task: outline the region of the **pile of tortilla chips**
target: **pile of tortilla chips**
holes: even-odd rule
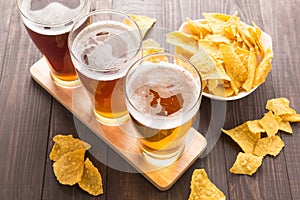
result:
[[[209,199],[216,200],[225,200],[226,198],[222,191],[219,190],[209,179],[205,170],[203,169],[195,169],[193,173],[190,188],[191,188],[191,192],[188,200],[205,200]]]
[[[218,96],[228,97],[236,95],[243,91],[249,92],[264,82],[268,74],[272,67],[271,62],[273,55],[272,47],[263,47],[261,40],[262,30],[256,25],[250,26],[240,20],[236,11],[232,16],[218,13],[203,13],[205,19],[201,20],[191,20],[188,18],[181,30],[166,34],[166,41],[171,44],[176,46],[176,52],[181,55],[189,59],[194,64],[201,74],[203,81],[203,86],[204,92],[211,93]]]
[[[75,138],[71,135],[57,135],[53,138],[54,144],[52,150],[49,156],[51,160],[55,161],[53,162],[53,170],[55,175],[57,179],[61,184],[74,186],[77,182],[82,189],[86,191],[90,194],[95,196],[99,195],[103,193],[102,180],[101,175],[96,167],[92,163],[87,157],[84,162],[85,153],[91,146],[87,143],[84,142],[79,139]]]
[[[251,175],[256,172],[261,165],[264,156],[269,155],[276,157],[280,152],[285,145],[283,141],[277,134],[279,130],[291,134],[293,133],[290,122],[300,122],[300,114],[297,114],[295,110],[291,108],[290,109],[289,100],[285,98],[275,98],[267,101],[266,109],[269,110],[261,119],[256,120],[248,121],[230,130],[226,130],[222,129],[223,132],[228,135],[240,146],[244,153],[241,152],[239,153],[235,162],[230,170],[230,172],[237,174],[244,174]],[[261,136],[265,132],[265,137]]]

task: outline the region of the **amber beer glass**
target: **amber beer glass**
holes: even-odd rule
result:
[[[161,161],[169,160],[173,162],[182,154],[185,146],[185,136],[192,126],[194,120],[200,106],[202,91],[200,74],[189,61],[183,58],[170,53],[159,53],[143,57],[130,67],[125,80],[126,104],[134,125],[140,135],[138,139],[143,154],[149,158]]]
[[[98,121],[106,125],[119,125],[130,119],[126,108],[124,92],[124,77],[129,67],[135,60],[141,56],[140,50],[142,41],[140,30],[136,23],[129,17],[125,13],[113,10],[97,10],[86,15],[75,24],[69,35],[69,47],[71,52],[72,60],[82,83],[89,95],[92,101],[94,106],[93,110]],[[87,19],[91,20],[89,24],[84,23]]]
[[[88,13],[90,9],[90,0],[50,0],[52,1],[44,0],[17,0],[18,6],[21,16],[23,22],[29,35],[34,43],[44,56],[49,65],[51,78],[60,86],[72,87],[80,84],[77,74],[71,60],[67,42],[69,33],[73,25],[75,20]]]

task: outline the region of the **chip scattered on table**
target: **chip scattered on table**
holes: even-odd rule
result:
[[[272,155],[272,156],[276,157],[280,152],[285,145],[281,138],[277,135],[269,137],[267,137],[263,138],[258,140],[254,150],[254,154],[258,156]]]
[[[259,120],[260,125],[263,127],[269,137],[272,136],[274,136],[278,132],[280,125],[280,121],[281,121],[280,117],[276,116],[270,111],[264,115],[262,119]]]
[[[101,175],[96,167],[92,163],[88,158],[84,162],[85,153],[91,146],[91,145],[77,138],[75,138],[71,135],[57,135],[53,138],[54,144],[52,150],[49,155],[50,159],[54,161],[53,164],[53,170],[57,180],[62,184],[67,185],[75,185],[77,182],[81,188],[86,191],[90,194],[96,196],[102,194],[103,192]]]
[[[237,158],[230,171],[231,172],[235,174],[239,174],[250,175],[250,176],[257,171],[257,169],[261,166],[263,157],[261,156],[257,156],[250,153],[244,153],[240,152],[237,157]]]
[[[87,143],[77,138],[75,138],[71,135],[57,135],[53,137],[53,141],[56,143],[53,146],[49,156],[51,160],[56,161],[66,153],[74,151],[80,149],[84,149],[88,150],[91,146]]]
[[[85,161],[84,165],[84,169],[82,177],[78,184],[80,187],[81,188],[86,191],[90,194],[96,196],[103,194],[102,179],[101,175],[98,170],[88,158]]]
[[[258,132],[252,133],[247,122],[244,123],[232,129],[228,130],[222,129],[223,132],[231,137],[241,148],[245,153],[253,153],[256,143],[260,138],[260,133]]]
[[[276,115],[279,116],[285,114],[294,114],[296,113],[295,110],[291,109],[289,104],[290,104],[289,100],[285,98],[274,98],[269,100],[268,100],[266,105],[266,109],[270,110],[271,111]]]
[[[57,179],[61,184],[68,185],[73,185],[80,181],[83,174],[84,166],[84,161],[85,149],[80,149],[78,150],[77,150],[66,153],[60,158],[55,162],[53,164],[53,170],[55,175]]]
[[[195,169],[192,176],[191,185],[190,184],[191,191],[189,196],[189,200],[224,200],[227,198],[226,197],[223,192],[216,187],[209,179],[205,170],[203,169]]]

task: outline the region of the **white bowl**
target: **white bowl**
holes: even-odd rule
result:
[[[258,86],[253,88],[252,89],[252,90],[248,92],[243,91],[238,93],[237,95],[232,96],[228,97],[224,97],[211,94],[204,91],[203,91],[202,95],[211,99],[223,101],[228,101],[237,100],[247,96],[253,92],[258,88]],[[264,32],[263,31],[260,39],[262,44],[264,48],[268,48],[269,46],[272,50],[272,40],[271,36]],[[179,29],[179,31],[186,33],[185,27],[187,24],[187,22],[183,22],[185,23],[182,23]],[[205,22],[205,19],[197,19],[192,21],[199,22]]]

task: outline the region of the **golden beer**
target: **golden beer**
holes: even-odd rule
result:
[[[128,72],[125,83],[126,97],[126,104],[134,125],[140,135],[139,141],[143,154],[147,156],[158,160],[162,160],[178,158],[183,151],[185,144],[185,136],[192,126],[196,115],[200,107],[201,95],[201,80],[199,75],[195,68],[187,61],[172,54],[166,53],[161,53],[161,56],[166,57],[168,62],[153,63],[148,61],[153,57],[158,55],[153,55],[147,56],[133,65]],[[185,62],[184,67],[176,63],[181,63]]]
[[[108,10],[91,12],[86,18],[90,18],[90,23],[85,25],[80,22],[74,28],[71,32],[69,39],[69,43],[73,62],[80,79],[83,85],[87,91],[94,105],[94,112],[98,121],[107,125],[119,125],[129,119],[128,111],[125,104],[124,91],[124,77],[130,65],[140,54],[141,36],[137,25],[135,30],[123,23],[124,18],[133,21],[124,14],[120,12]],[[114,18],[117,14],[119,18]],[[82,21],[86,20],[83,17]]]

